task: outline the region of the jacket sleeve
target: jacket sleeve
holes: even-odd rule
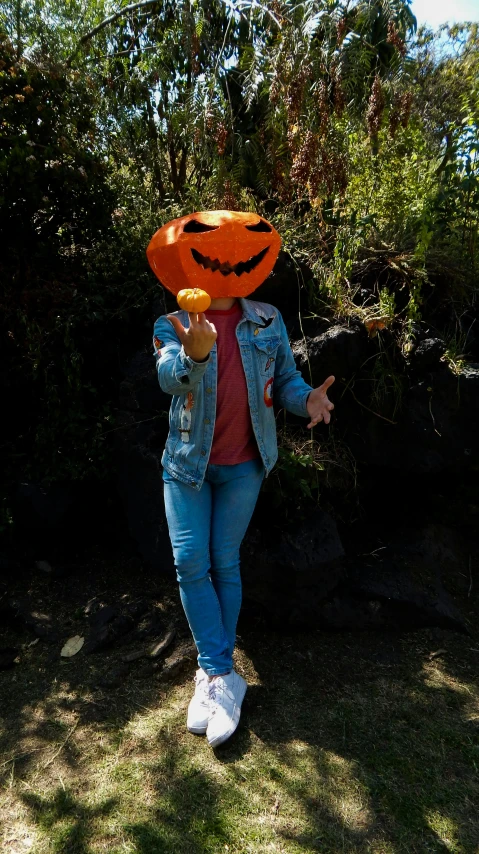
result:
[[[306,406],[307,399],[313,388],[303,380],[301,373],[297,370],[290,344],[287,331],[281,316],[278,311],[278,320],[280,325],[281,341],[276,357],[273,390],[273,398],[275,404],[298,416],[308,418],[309,416]]]
[[[193,361],[185,352],[172,325],[165,316],[161,316],[156,322],[154,326],[153,340],[158,378],[160,386],[164,392],[173,395],[185,394],[200,382],[211,358],[211,354],[201,363]]]

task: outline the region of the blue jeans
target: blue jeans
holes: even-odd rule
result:
[[[198,664],[209,676],[227,673],[233,668],[232,658],[235,642],[237,621],[241,604],[241,581],[239,559],[239,549],[254,509],[264,475],[264,468],[261,458],[236,465],[208,465],[202,488],[198,490],[175,479],[164,470],[163,474],[166,515],[183,606],[198,652]]]

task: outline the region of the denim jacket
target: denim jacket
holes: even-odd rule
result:
[[[217,348],[215,343],[206,362],[197,363],[187,356],[172,325],[165,316],[161,316],[154,325],[154,345],[159,383],[164,392],[173,395],[169,416],[169,433],[161,462],[166,471],[179,480],[199,490],[203,482],[213,440],[216,412],[217,366]],[[272,469],[278,457],[275,419],[273,403],[299,416],[308,417],[306,402],[312,389],[303,379],[295,364],[286,329],[279,311],[271,305],[246,299],[238,299],[244,314],[237,324],[236,333],[246,379],[252,424],[258,447],[267,475]],[[189,323],[189,316],[185,310],[174,312],[186,329]]]

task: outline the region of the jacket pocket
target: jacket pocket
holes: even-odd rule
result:
[[[281,338],[277,336],[273,337],[253,341],[257,364],[262,375],[274,375],[274,366],[275,358],[281,342]]]
[[[260,337],[258,340],[254,339],[253,343],[256,349],[257,350],[268,355],[275,353],[279,347],[281,340],[280,336],[274,336],[276,337],[262,338]]]

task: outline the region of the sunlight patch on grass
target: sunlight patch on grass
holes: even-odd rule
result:
[[[473,689],[472,685],[468,684],[447,673],[445,666],[438,662],[428,663],[423,664],[423,671],[426,677],[425,680],[426,687],[439,688],[446,688],[457,693],[464,695],[474,696],[479,700],[479,691]]]
[[[463,851],[463,847],[459,844],[458,837],[457,827],[456,823],[436,810],[429,810],[425,812],[425,819],[431,830],[435,833],[442,844],[448,850],[457,854]]]
[[[2,852],[7,852],[10,854],[25,854],[29,851],[35,851],[39,835],[35,829],[29,824],[28,810],[19,800],[15,799],[10,801],[8,811],[3,828],[3,832],[0,838]]]

